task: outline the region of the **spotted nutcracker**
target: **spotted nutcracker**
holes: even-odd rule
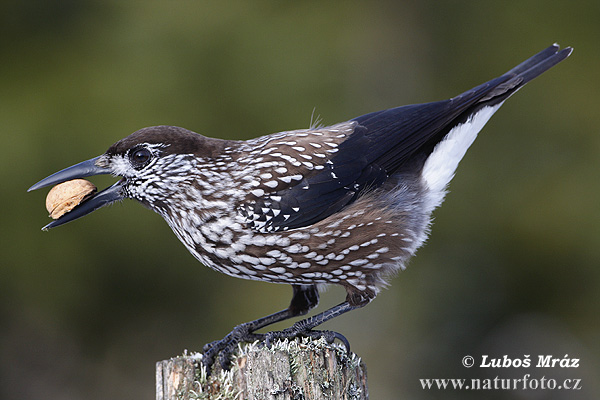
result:
[[[484,125],[505,100],[528,82],[569,56],[572,50],[553,45],[530,58],[501,76],[448,100],[393,108],[368,114],[330,126],[280,132],[245,141],[208,138],[180,127],[158,126],[141,129],[111,146],[103,155],[62,170],[32,186],[31,190],[73,179],[100,174],[109,174],[122,177],[117,183],[98,193],[43,229],[48,229],[76,219],[117,200],[132,198],[161,215],[188,250],[204,265],[234,277],[293,285],[293,299],[286,310],[237,326],[224,339],[205,345],[203,361],[209,368],[218,356],[220,363],[227,368],[231,351],[242,341],[323,335],[332,340],[337,337],[349,345],[341,334],[313,329],[327,320],[369,303],[424,242],[429,232],[432,211],[440,205],[459,162]],[[302,320],[282,331],[260,334],[255,331],[273,323],[305,314],[319,303],[318,285],[341,284],[347,291],[346,301],[323,312]]]

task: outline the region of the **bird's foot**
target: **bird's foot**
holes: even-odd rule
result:
[[[239,343],[259,341],[265,339],[265,334],[259,334],[255,333],[250,330],[250,324],[246,323],[237,326],[228,334],[222,339],[204,345],[203,350],[202,364],[206,367],[207,373],[210,375],[213,365],[217,360],[223,370],[229,370],[231,366],[231,357]]]
[[[222,339],[206,344],[203,348],[202,364],[206,367],[207,374],[210,375],[213,365],[218,361],[219,366],[224,370],[228,370],[231,368],[232,356],[236,349],[239,343],[259,341],[264,342],[269,348],[276,340],[289,339],[293,339],[299,337],[309,337],[315,339],[324,338],[328,343],[332,343],[337,339],[342,342],[348,354],[350,353],[350,345],[348,340],[340,333],[334,331],[324,330],[317,330],[307,329],[300,324],[295,324],[291,327],[280,331],[274,331],[263,334],[251,332],[249,328],[248,324],[242,324],[237,326],[228,334]]]

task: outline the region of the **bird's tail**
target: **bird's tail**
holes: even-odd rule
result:
[[[492,100],[496,103],[501,102],[513,94],[527,83],[543,73],[566,58],[572,53],[573,49],[569,47],[559,50],[559,44],[553,44],[553,45],[536,54],[505,73],[496,80],[507,80],[501,83],[479,100],[480,103]]]

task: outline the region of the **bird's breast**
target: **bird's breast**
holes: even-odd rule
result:
[[[269,233],[263,233],[251,229],[242,216],[236,213],[200,220],[197,216],[165,218],[177,236],[197,259],[210,268],[234,277],[279,283],[300,284],[334,283],[350,287],[356,291],[376,294],[385,283],[385,278],[402,268],[423,241],[428,222],[427,218],[417,221],[412,218],[415,214],[414,205],[409,209],[404,209],[390,201],[389,194],[380,191],[361,198],[343,210],[321,221],[305,227]]]

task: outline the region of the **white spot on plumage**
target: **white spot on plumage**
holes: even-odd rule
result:
[[[280,250],[274,249],[275,250],[271,250],[267,252],[266,251],[266,256],[267,255],[274,258],[279,258],[282,254]]]
[[[283,154],[279,154],[279,157],[287,161],[291,164],[296,167],[300,166],[301,164],[297,159],[288,155]]]
[[[277,148],[275,147],[272,147],[268,148],[260,152],[261,155],[266,155],[275,150]]]
[[[294,244],[285,248],[284,250],[288,253],[292,254],[296,254],[301,252],[302,247],[301,245],[296,243],[297,244]]]
[[[264,257],[260,257],[260,262],[262,265],[266,265],[266,266],[274,264],[276,261],[275,259],[271,258]]]
[[[237,257],[239,257],[241,261],[254,265],[258,265],[260,261],[259,260],[257,257],[254,257],[247,254],[241,254]]]
[[[257,275],[258,273],[258,271],[251,269],[249,269],[241,265],[237,265],[235,268],[231,268],[234,276],[239,273],[245,273],[248,277]]]
[[[310,238],[310,234],[306,232],[300,231],[296,232],[295,232],[289,235],[289,238],[295,240],[305,240]]]
[[[229,258],[232,254],[232,252],[227,250],[228,249],[221,248],[217,248],[216,250],[215,248],[214,254],[219,257],[224,259]]]

